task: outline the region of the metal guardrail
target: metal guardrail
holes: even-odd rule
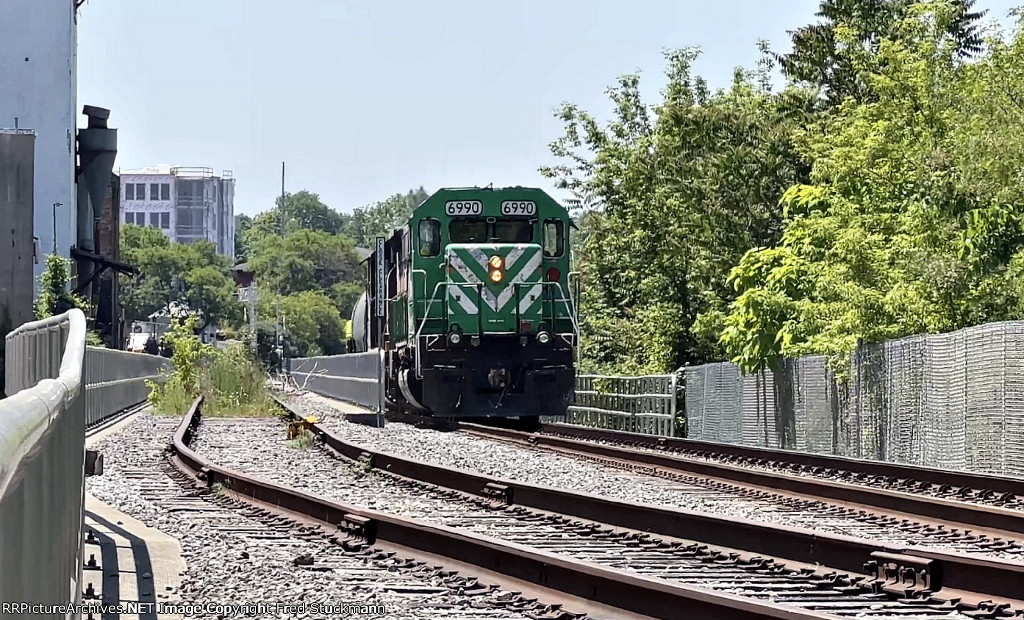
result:
[[[17,362],[6,366],[6,378],[10,397],[0,401],[0,601],[36,604],[60,605],[81,604],[85,407],[84,375],[86,319],[77,308],[59,316],[25,324],[6,336],[6,355]],[[65,618],[64,614],[39,614],[43,618]]]
[[[86,322],[83,312],[76,309],[64,314],[21,326],[7,335],[5,378],[9,397],[0,401],[0,601],[48,605],[81,604],[85,428],[147,399],[146,379],[155,379],[160,371],[169,367],[170,360],[155,356],[85,346]],[[56,619],[76,616],[54,613],[35,616]]]
[[[564,423],[615,430],[671,437],[677,435],[677,375],[620,376],[578,375],[576,379],[575,404],[569,407]],[[544,418],[544,421],[564,422],[556,418]]]
[[[374,411],[378,410],[380,394],[379,390],[378,367],[381,360],[379,350],[375,349],[367,352],[339,355],[292,359],[290,374],[298,387],[313,392],[366,407]]]
[[[170,360],[159,356],[94,347],[88,347],[86,353],[85,376],[86,426],[92,426],[117,413],[147,400],[149,391],[146,381],[153,381],[159,378],[161,372],[169,370],[171,366]]]

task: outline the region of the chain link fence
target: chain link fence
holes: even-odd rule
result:
[[[734,364],[722,363],[686,368],[685,404],[689,438],[786,449],[996,474],[1024,475],[1024,322],[1004,322],[973,327],[945,334],[915,336],[859,347],[852,356],[848,380],[838,383],[821,355],[786,360],[779,369],[744,376]]]

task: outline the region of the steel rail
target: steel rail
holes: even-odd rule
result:
[[[865,506],[959,524],[1024,534],[1024,511],[1010,509],[896,490],[769,470],[762,470],[669,452],[656,452],[635,449],[621,442],[636,442],[634,433],[606,432],[596,429],[567,429],[561,425],[545,425],[539,434],[461,422],[460,429],[474,434],[614,459],[661,468],[665,470],[714,478],[739,484],[751,485],[834,501]],[[952,474],[945,479],[980,485],[971,488],[991,490],[990,480],[981,475],[934,470],[923,473],[943,481],[942,473]],[[900,478],[910,477],[914,470],[903,464],[889,470],[879,467],[870,467],[872,471],[901,472]],[[1024,480],[1007,479],[1007,486],[1018,488],[1024,497]],[[652,441],[641,445],[655,449],[673,444]],[[850,459],[854,465],[888,465]],[[858,473],[893,476],[893,473],[883,474],[854,469]],[[825,466],[810,460],[807,466]],[[801,457],[817,456],[798,453]],[[581,440],[571,435],[587,437]],[[941,485],[949,482],[932,482]]]
[[[448,558],[569,595],[654,618],[672,619],[713,617],[722,619],[751,620],[775,619],[792,620],[823,620],[831,616],[646,577],[560,556],[531,548],[447,527],[350,506],[310,495],[295,489],[269,483],[208,461],[188,447],[201,418],[201,400],[197,399],[175,433],[171,447],[174,465],[207,486],[219,484],[268,508],[308,517],[372,544],[378,541]]]
[[[943,469],[919,465],[897,463],[788,450],[739,445],[674,437],[665,437],[563,424],[544,424],[539,432],[548,434],[579,437],[592,441],[603,441],[661,450],[675,451],[703,456],[723,456],[754,461],[771,461],[800,467],[830,469],[855,472],[863,475],[920,481],[942,486],[983,490],[1010,494],[1024,497],[1024,478]]]
[[[924,547],[879,544],[870,540],[736,518],[612,499],[592,494],[518,482],[394,455],[347,441],[313,423],[310,430],[329,447],[348,458],[403,477],[475,495],[492,496],[499,490],[509,503],[624,528],[735,549],[863,575],[874,552],[906,557],[906,569],[923,558],[941,564],[942,587],[968,593],[1020,601],[1024,596],[1024,564],[967,554],[946,552]],[[301,419],[303,415],[275,395],[278,404],[294,419]]]

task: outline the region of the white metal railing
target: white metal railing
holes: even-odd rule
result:
[[[83,384],[84,379],[86,319],[80,310],[75,309],[58,316],[26,324],[11,332],[6,339],[6,386],[11,396],[0,401],[0,601],[18,601],[56,605],[81,604],[85,404]],[[65,618],[64,614],[43,614],[43,618]]]
[[[314,392],[376,410],[379,405],[380,394],[379,367],[382,359],[378,348],[366,352],[328,356],[290,359],[290,374],[296,385],[302,389]]]
[[[171,368],[171,361],[167,358],[148,354],[114,350],[98,347],[87,347],[86,356],[85,373],[86,426],[93,426],[111,416],[147,400],[149,392],[146,380],[153,381],[159,379],[161,373]]]
[[[676,375],[622,376],[577,375],[576,380],[575,404],[570,407],[564,423],[593,427],[664,436],[676,435],[677,393],[678,379]],[[545,418],[550,421],[558,420]]]

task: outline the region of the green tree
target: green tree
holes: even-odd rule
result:
[[[278,296],[268,295],[260,300],[260,316],[271,317],[282,316],[292,349],[292,354],[297,356],[334,355],[346,352],[344,323],[338,308],[329,296],[319,291],[303,291],[288,295]]]
[[[326,205],[320,200],[319,195],[305,190],[292,194],[284,194],[284,213],[286,224],[293,224],[298,228],[307,230],[320,231],[333,235],[342,231],[345,223],[344,216]],[[277,213],[281,212],[281,199],[280,196],[275,202]],[[278,224],[280,227],[280,218],[278,214]]]
[[[47,257],[46,268],[39,278],[40,284],[39,295],[35,304],[35,315],[38,320],[61,314],[73,308],[81,309],[87,316],[90,312],[89,303],[82,297],[68,290],[68,285],[71,281],[70,268],[72,262],[68,259],[51,253]],[[105,347],[104,341],[92,330],[88,330],[86,334],[87,345]],[[5,305],[5,314],[4,319],[7,323],[0,322],[0,332],[5,327],[10,331],[10,317]]]
[[[40,286],[39,293],[35,306],[35,314],[37,319],[42,319],[61,314],[75,308],[88,312],[88,305],[84,298],[68,291],[68,284],[71,280],[70,269],[71,264],[70,260],[55,254],[51,254],[47,256],[45,271],[39,277]]]
[[[247,238],[250,230],[253,224],[253,218],[245,214],[237,214],[235,217],[235,242],[234,251],[236,264],[243,263],[248,259]]]
[[[421,188],[354,211],[352,215],[339,214],[322,203],[317,194],[305,190],[285,196],[283,204],[279,198],[275,208],[254,217],[243,242],[246,258],[263,293],[258,310],[259,331],[256,338],[261,344],[261,357],[268,360],[276,323],[282,315],[287,326],[286,335],[292,354],[301,355],[322,353],[332,354],[345,352],[343,317],[350,316],[356,300],[363,291],[364,270],[355,251],[356,244],[369,245],[376,235],[390,233],[392,228],[408,218],[415,207],[428,196]]]
[[[690,71],[698,52],[687,48],[667,53],[669,81],[659,106],[645,106],[640,97],[638,76],[624,76],[608,93],[617,112],[604,128],[594,117],[568,103],[557,113],[566,126],[565,134],[551,145],[553,154],[566,162],[541,171],[574,194],[585,238],[578,256],[583,279],[584,352],[589,366],[623,372],[666,372],[686,362],[700,362],[720,356],[717,329],[734,294],[724,277],[749,248],[776,243],[782,230],[779,198],[788,186],[805,177],[809,168],[793,146],[793,130],[813,108],[810,92],[791,90],[773,95],[766,62],[755,71],[737,71],[731,88],[712,94],[703,79]]]
[[[125,283],[121,301],[128,320],[146,319],[152,313],[166,310],[174,303],[182,303],[201,315],[200,327],[218,323],[238,321],[241,311],[235,296],[235,288],[229,270],[229,259],[218,254],[212,242],[201,240],[191,244],[172,244],[160,231],[154,228],[127,225],[122,228],[121,245],[122,255],[128,263],[138,267],[142,274]]]
[[[356,281],[361,273],[358,259],[353,250],[352,240],[344,236],[299,228],[282,237],[278,235],[267,235],[255,241],[250,251],[250,267],[255,273],[261,287],[283,294],[305,291],[330,290],[336,285]]]
[[[728,317],[723,341],[734,360],[750,370],[773,364],[780,356],[819,353],[831,354],[839,369],[858,340],[870,342],[922,332],[944,332],[984,322],[1024,316],[1020,301],[1024,257],[1024,180],[1019,173],[1024,154],[1024,83],[1018,70],[1024,60],[1024,39],[1019,31],[1008,43],[995,36],[972,62],[963,61],[961,44],[951,25],[961,18],[956,5],[938,2],[918,6],[876,50],[851,48],[850,63],[857,81],[870,91],[863,102],[848,101],[797,133],[797,146],[814,164],[809,184],[793,186],[782,199],[787,222],[780,246],[749,251],[730,276],[739,294]],[[853,37],[851,32],[838,31],[838,37]]]
[[[774,54],[784,75],[794,81],[820,87],[831,104],[837,104],[847,97],[862,99],[872,91],[861,78],[862,74],[855,65],[857,56],[878,54],[884,42],[897,38],[903,21],[913,16],[922,5],[918,0],[822,0],[817,16],[824,20],[791,31],[792,51],[785,54]],[[944,35],[949,37],[958,56],[969,56],[979,54],[984,46],[979,24],[986,12],[973,10],[977,0],[945,0],[946,14],[943,23]]]
[[[355,209],[351,217],[346,224],[345,231],[355,242],[358,247],[370,247],[377,236],[390,236],[394,229],[407,221],[415,208],[429,196],[421,186],[418,190],[411,190],[405,194],[396,194],[386,199],[364,207]]]

